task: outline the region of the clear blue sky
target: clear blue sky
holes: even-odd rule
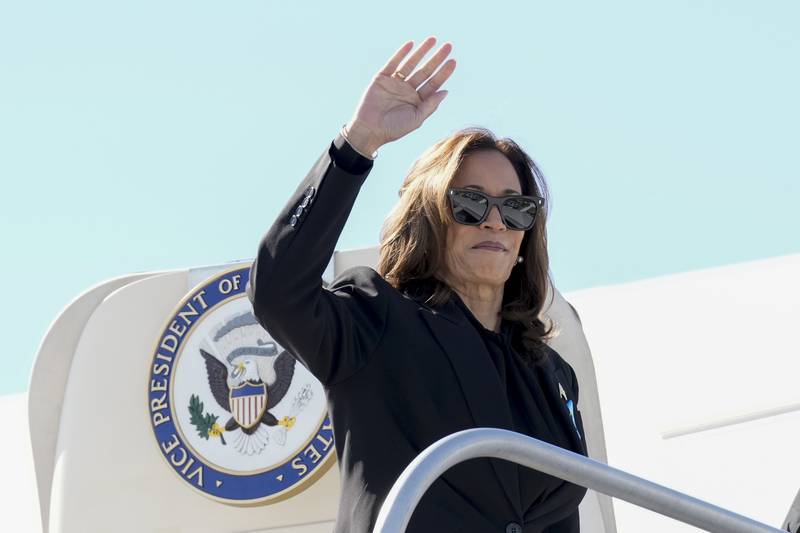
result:
[[[702,268],[800,252],[800,132],[800,3],[793,1],[622,0],[558,2],[404,2],[397,8],[378,2],[100,2],[3,2],[0,6],[0,160],[3,305],[0,311],[3,341],[0,393],[24,391],[38,342],[61,308],[88,286],[124,273],[220,263],[254,256],[258,240],[301,178],[348,118],[371,76],[406,39],[420,41],[429,35],[453,42],[458,68],[446,85],[451,94],[423,128],[382,150],[338,246],[342,249],[376,245],[379,227],[412,160],[437,139],[463,126],[482,125],[518,141],[543,167],[553,196],[549,233],[553,275],[561,292]]]

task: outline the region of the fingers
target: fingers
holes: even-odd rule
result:
[[[405,80],[413,86],[416,89],[426,80],[430,77],[433,73],[441,64],[450,52],[452,49],[452,44],[448,42],[441,46],[435,55],[428,60],[423,67],[422,67],[409,78]]]
[[[421,112],[424,120],[428,118],[438,107],[447,95],[449,91],[443,90],[432,94],[430,97],[423,101],[420,107]]]
[[[400,47],[385,65],[379,73],[390,77],[397,69],[400,62],[413,47],[413,41],[407,41],[404,45]]]
[[[436,38],[432,36],[426,39],[420,46],[403,64],[399,69],[395,69],[407,77],[411,74],[421,60],[434,45],[436,42]]]
[[[399,48],[378,74],[391,77],[397,72],[405,75],[399,78],[416,90],[421,102],[418,108],[424,120],[434,112],[447,95],[449,91],[439,90],[446,80],[451,76],[455,69],[456,63],[455,59],[445,60],[452,50],[452,44],[448,42],[441,46],[439,50],[415,73],[414,70],[427,53],[432,49],[436,42],[436,37],[429,37],[399,66],[401,62],[413,48],[413,41],[409,41]]]
[[[456,62],[453,58],[444,63],[440,69],[417,91],[421,99],[425,101],[435,93],[450,76],[456,68]]]

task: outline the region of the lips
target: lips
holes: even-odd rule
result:
[[[496,241],[483,241],[471,247],[474,249],[480,249],[496,251],[501,251],[499,252],[507,251],[506,247],[500,243]]]

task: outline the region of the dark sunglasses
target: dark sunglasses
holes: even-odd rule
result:
[[[493,206],[497,206],[507,229],[525,231],[533,227],[538,208],[544,206],[544,199],[537,196],[512,195],[495,197],[473,189],[465,189],[451,188],[447,191],[453,217],[457,223],[468,225],[478,225],[484,222]]]

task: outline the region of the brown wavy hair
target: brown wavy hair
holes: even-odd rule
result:
[[[542,173],[533,160],[512,139],[496,137],[488,128],[470,127],[458,131],[434,144],[413,163],[400,190],[400,199],[387,218],[381,233],[378,272],[395,288],[434,307],[447,303],[453,297],[453,290],[437,276],[444,264],[447,225],[455,223],[448,205],[446,192],[466,157],[479,150],[496,150],[505,155],[515,168],[523,194],[539,195],[545,199],[544,205],[537,213],[533,228],[525,233],[520,249],[524,262],[514,267],[504,287],[501,318],[514,324],[514,343],[522,358],[531,364],[540,363],[545,355],[544,341],[558,334],[551,320],[547,326],[540,317],[551,282],[547,248],[546,221],[550,203],[547,187]]]

